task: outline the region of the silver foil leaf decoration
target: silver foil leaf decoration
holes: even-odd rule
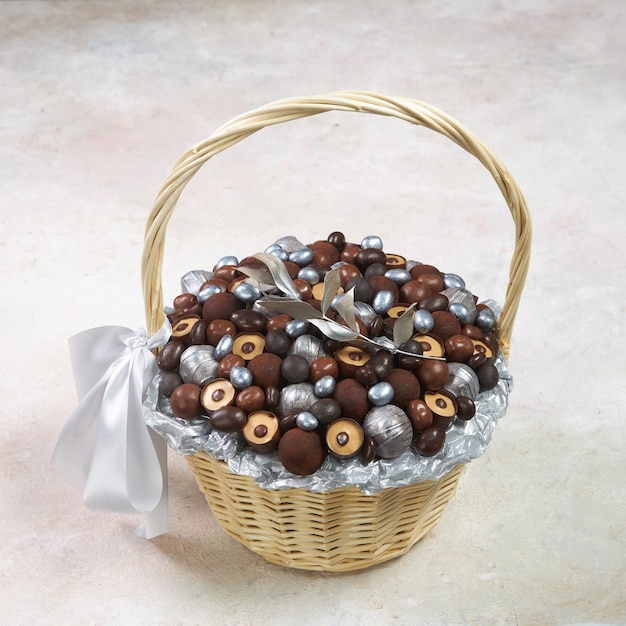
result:
[[[413,327],[413,314],[416,304],[412,303],[397,319],[393,327],[393,338],[394,344],[398,347],[407,341],[412,337],[414,332]]]
[[[312,319],[308,321],[315,326],[330,339],[343,342],[350,341],[359,337],[358,333],[334,321],[326,319]]]
[[[296,299],[300,299],[300,295],[291,278],[283,262],[274,255],[266,253],[258,253],[252,256],[266,265],[270,271],[274,284],[284,293]]]
[[[340,273],[340,269],[336,268],[327,273],[324,279],[324,290],[321,305],[321,312],[325,315],[329,307],[332,300],[338,292],[341,286]]]
[[[359,329],[356,319],[354,305],[355,299],[354,288],[351,288],[348,292],[344,294],[335,307],[336,311],[340,314],[347,324],[350,329],[358,333]]]
[[[259,304],[268,311],[282,313],[286,314],[295,319],[306,321],[317,318],[321,318],[323,314],[314,307],[298,299],[294,299],[286,297],[271,297],[267,296],[259,300]]]

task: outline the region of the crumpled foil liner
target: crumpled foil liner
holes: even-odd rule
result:
[[[259,487],[267,489],[302,488],[319,493],[346,486],[357,486],[365,495],[372,495],[386,488],[404,486],[419,481],[440,479],[457,465],[479,457],[485,452],[491,440],[495,423],[506,414],[509,394],[514,384],[500,353],[494,362],[500,374],[500,380],[494,389],[480,394],[476,400],[476,415],[469,421],[455,420],[447,431],[446,443],[441,451],[433,457],[421,457],[412,446],[396,459],[378,459],[364,466],[358,457],[343,462],[329,454],[320,469],[311,476],[297,476],[285,470],[276,453],[261,455],[246,446],[240,433],[213,433],[207,419],[203,418],[187,421],[172,416],[167,398],[158,397],[158,385],[163,374],[158,374],[149,386],[144,407],[145,423],[159,433],[175,451],[182,455],[190,455],[201,451],[226,462],[232,473],[251,476]]]

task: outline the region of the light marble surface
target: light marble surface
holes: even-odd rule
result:
[[[626,7],[620,0],[492,1],[343,1],[295,2],[0,2],[0,274],[3,364],[0,386],[0,624],[455,624],[616,624],[626,622],[626,525],[624,386],[626,285],[624,189],[626,114]],[[406,556],[365,572],[340,575],[289,571],[263,561],[226,536],[214,520],[183,461],[170,454],[171,532],[150,542],[133,535],[138,517],[92,513],[49,464],[56,437],[76,401],[65,339],[84,329],[104,324],[143,325],[139,270],[143,226],[156,192],[180,154],[231,117],[278,98],[327,92],[339,88],[366,89],[428,101],[466,123],[505,161],[527,196],[535,227],[533,262],[512,345],[511,369],[516,381],[511,407],[486,455],[471,465],[440,524]],[[164,278],[167,298],[176,294],[179,274],[229,253],[248,254],[286,233],[313,240],[341,228],[352,240],[376,232],[396,250],[462,273],[477,293],[502,299],[513,234],[507,210],[487,172],[447,141],[399,122],[337,113],[265,130],[212,161],[187,188],[170,228]]]

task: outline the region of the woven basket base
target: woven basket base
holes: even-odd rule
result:
[[[258,487],[252,478],[232,473],[225,463],[203,453],[186,457],[215,516],[227,533],[252,551],[275,564],[303,570],[352,571],[369,567],[404,554],[439,521],[448,502],[455,492],[465,465],[459,465],[438,481],[426,481],[402,487],[386,489],[373,496],[364,495],[357,487],[340,488],[324,493],[313,493],[305,489],[269,490]]]

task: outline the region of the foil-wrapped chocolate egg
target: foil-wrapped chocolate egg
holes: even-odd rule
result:
[[[372,307],[376,313],[382,315],[388,312],[393,305],[395,300],[393,292],[386,290],[382,290],[375,294],[372,303]]]
[[[388,404],[393,398],[394,394],[394,390],[391,384],[383,381],[375,384],[368,389],[368,400],[375,406],[382,406]]]
[[[219,363],[215,356],[215,349],[213,346],[201,345],[193,345],[186,349],[180,357],[179,370],[180,375],[185,383],[192,383],[202,387],[208,382],[218,377],[218,367]]]
[[[314,251],[310,249],[305,247],[294,251],[289,254],[289,260],[294,263],[301,267],[305,266],[312,262],[314,255]]]
[[[231,353],[233,348],[234,343],[234,339],[232,335],[228,334],[224,334],[218,342],[215,348],[215,357],[218,361],[222,359],[227,355]]]
[[[372,408],[365,416],[362,426],[365,436],[369,437],[376,443],[376,454],[382,458],[396,458],[409,448],[413,435],[413,430],[410,420],[404,411],[394,405],[389,404],[384,406]]]
[[[416,332],[421,334],[430,332],[434,325],[434,319],[431,312],[430,312],[425,309],[419,309],[415,311],[413,318],[413,325]]]
[[[230,371],[229,377],[232,384],[235,388],[239,389],[243,389],[252,385],[253,377],[252,372],[243,366],[234,366]]]
[[[251,304],[261,297],[262,293],[258,288],[251,284],[246,282],[242,282],[236,286],[233,290],[233,295],[241,302],[245,304]]]
[[[482,308],[477,314],[474,323],[481,330],[485,333],[491,332],[494,328],[496,324],[496,319],[494,314],[492,310],[488,308]]]
[[[449,304],[448,311],[454,315],[459,321],[463,325],[469,324],[472,322],[472,318],[470,312],[467,307],[463,304],[459,302],[454,302]]]
[[[456,274],[452,273],[445,273],[443,276],[443,281],[445,289],[456,288],[465,288],[465,282],[462,277]]]
[[[411,275],[407,270],[403,269],[390,269],[385,272],[384,277],[388,278],[400,286],[411,280]]]
[[[319,284],[320,280],[320,274],[315,268],[308,266],[301,268],[298,273],[297,276],[298,279],[304,280],[311,285]]]
[[[240,263],[237,257],[232,255],[228,255],[223,257],[219,259],[215,265],[215,269],[218,269],[224,266],[236,266]]]
[[[285,417],[291,414],[309,410],[310,408],[318,399],[315,394],[313,384],[302,382],[284,387],[281,392],[277,410],[278,417]]]
[[[293,319],[286,326],[284,331],[289,337],[293,339],[307,333],[309,329],[309,323],[303,320]]]
[[[298,414],[296,418],[296,425],[303,430],[311,431],[316,429],[320,425],[317,419],[310,411],[303,411]]]
[[[371,235],[363,238],[360,245],[361,249],[374,249],[383,250],[383,244],[382,240],[379,236]]]
[[[319,398],[324,398],[332,396],[334,392],[336,384],[336,380],[333,376],[327,375],[317,380],[314,386],[314,391],[315,395]]]
[[[284,262],[289,260],[289,256],[288,252],[287,252],[281,248],[277,248],[279,249],[274,250],[271,254],[275,256],[280,260]]]
[[[201,304],[205,302],[212,296],[222,292],[223,290],[219,285],[215,284],[210,284],[200,289],[197,295],[198,300]]]

